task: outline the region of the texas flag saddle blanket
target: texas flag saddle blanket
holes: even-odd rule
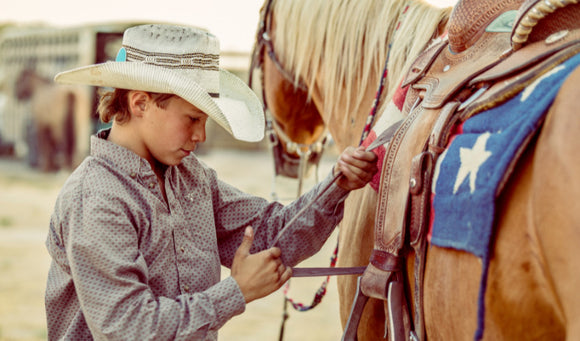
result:
[[[501,105],[471,117],[456,128],[456,135],[452,137],[445,152],[438,158],[432,188],[432,224],[430,240],[433,245],[453,248],[469,252],[479,257],[483,257],[487,254],[495,215],[495,201],[499,194],[505,173],[516,161],[521,145],[529,140],[539,129],[549,108],[566,78],[580,63],[580,55],[576,55],[542,75],[513,98]]]

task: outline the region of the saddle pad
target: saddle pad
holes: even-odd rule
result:
[[[439,158],[437,162],[433,181],[429,238],[432,245],[457,249],[468,252],[482,258],[482,271],[478,303],[477,329],[474,336],[475,341],[483,338],[485,309],[484,303],[489,265],[489,247],[492,235],[495,213],[495,200],[501,192],[500,184],[505,181],[506,171],[516,162],[521,150],[529,139],[541,126],[549,108],[566,78],[580,63],[580,53],[547,72],[529,85],[515,97],[500,106],[479,114],[467,120],[457,128],[456,134],[450,141],[446,150]]]
[[[430,241],[433,245],[453,248],[469,252],[479,257],[483,257],[487,254],[495,213],[495,200],[499,193],[499,184],[504,178],[504,173],[513,162],[521,145],[541,126],[546,113],[566,78],[580,63],[580,54],[571,58],[547,72],[506,103],[470,118],[457,128],[457,134],[451,139],[447,149],[438,159],[433,181],[432,222]]]

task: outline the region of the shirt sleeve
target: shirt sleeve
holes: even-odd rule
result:
[[[148,268],[144,257],[139,251],[139,240],[136,217],[129,215],[122,199],[95,194],[86,189],[78,197],[68,201],[67,216],[63,223],[64,242],[76,291],[84,317],[95,339],[152,339],[159,340],[190,339],[205,339],[208,333],[215,333],[230,318],[244,311],[245,307],[243,296],[236,282],[230,278],[222,281],[202,292],[184,294],[171,298],[155,295],[148,284]]]
[[[272,202],[246,194],[231,186],[216,179],[217,192],[214,196],[214,202],[217,232],[220,248],[220,255],[223,265],[231,267],[234,255],[242,240],[245,227],[249,225],[253,227],[255,236],[251,251],[253,253],[269,248],[281,229],[304,207],[313,201],[315,202],[304,212],[300,216],[284,234],[277,244],[282,249],[282,261],[289,266],[293,266],[319,251],[334,229],[342,219],[344,211],[344,202],[349,192],[341,188],[334,183],[330,184],[333,178],[331,173],[326,178],[312,189],[293,202],[285,206],[278,202]],[[328,190],[322,193],[323,189],[329,186]]]

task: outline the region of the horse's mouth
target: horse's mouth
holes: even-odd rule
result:
[[[276,175],[280,175],[297,179],[301,177],[299,176],[306,177],[312,173],[313,166],[317,166],[323,153],[321,152],[311,152],[309,156],[304,159],[305,165],[301,166],[301,157],[296,154],[290,154],[283,149],[280,143],[279,143],[272,146],[272,150],[274,158],[275,169]],[[300,174],[301,167],[303,170],[302,174]]]

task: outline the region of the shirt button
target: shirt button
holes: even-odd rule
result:
[[[130,175],[131,178],[135,178],[136,177],[136,173],[134,172],[133,171]]]
[[[188,285],[185,285],[183,288],[185,292],[189,292],[190,288]]]
[[[149,185],[150,189],[151,188],[155,187],[155,183],[151,182]]]
[[[180,247],[181,252],[184,253],[185,252],[185,248],[183,247],[184,246]]]

